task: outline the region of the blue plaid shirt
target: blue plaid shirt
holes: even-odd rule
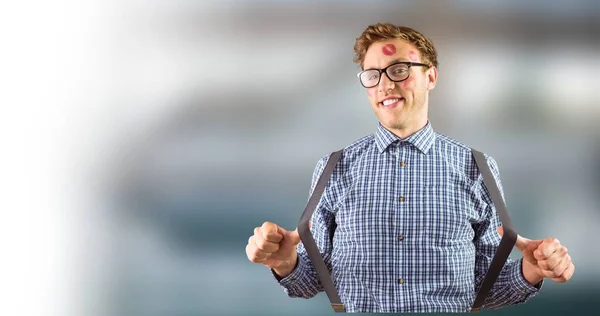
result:
[[[426,126],[410,137],[400,139],[379,125],[376,133],[360,139],[345,148],[338,164],[312,217],[312,233],[332,276],[339,294],[348,312],[464,312],[469,311],[501,238],[495,229],[501,224],[481,175],[471,154],[470,148],[446,136],[434,132],[429,122]],[[524,302],[536,295],[542,285],[532,286],[522,277],[522,259],[508,261],[488,297],[484,307],[490,309]],[[311,298],[323,290],[305,249],[300,242],[297,250],[299,255],[298,264],[292,274],[278,281],[289,297]],[[327,161],[327,156],[319,160],[313,176],[311,193]],[[493,158],[485,156],[501,191],[502,190],[497,164]],[[334,221],[337,226],[334,233],[332,227]]]

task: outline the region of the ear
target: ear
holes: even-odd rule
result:
[[[427,80],[427,91],[433,90],[434,89],[437,82],[437,75],[438,77],[437,69],[435,66],[431,66],[426,72]]]

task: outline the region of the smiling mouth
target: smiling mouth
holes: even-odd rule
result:
[[[378,103],[379,106],[386,107],[392,107],[396,106],[399,102],[404,100],[404,98],[394,98],[392,99],[387,99],[383,101]]]

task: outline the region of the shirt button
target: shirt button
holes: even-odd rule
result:
[[[403,241],[404,240],[404,236],[400,235],[399,234],[398,239],[399,241]]]
[[[405,167],[406,164],[403,160],[401,163],[400,161],[400,166],[403,167]]]
[[[400,196],[399,199],[400,202],[404,202],[405,201],[405,197],[404,196]]]
[[[399,284],[404,284],[405,280],[403,278],[399,278],[398,281]]]

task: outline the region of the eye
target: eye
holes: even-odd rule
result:
[[[392,74],[396,75],[400,75],[406,73],[407,69],[405,68],[396,68],[392,70]]]

